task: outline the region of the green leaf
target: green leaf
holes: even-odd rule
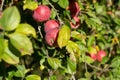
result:
[[[7,31],[11,31],[15,29],[18,25],[20,22],[20,14],[18,10],[15,6],[11,7],[10,7],[4,10],[1,20],[1,25],[3,29]]]
[[[8,45],[8,41],[7,40],[4,42],[5,46],[5,51],[2,57],[2,59],[6,62],[10,64],[18,64],[19,62],[19,57],[16,56],[9,50]]]
[[[68,41],[68,44],[66,46],[67,51],[72,55],[70,56],[74,62],[75,61],[78,60],[80,56],[80,49],[78,45],[74,42],[72,41]],[[74,58],[74,56],[75,56],[75,57]],[[76,59],[75,60],[75,58],[76,58]]]
[[[25,70],[26,70],[24,65],[17,65],[16,68],[17,66],[17,71],[15,72],[15,76],[18,77],[22,77],[22,79],[25,75]]]
[[[20,33],[22,33],[28,36],[31,35],[35,38],[36,38],[36,32],[34,28],[30,25],[26,23],[22,23],[24,24],[19,24],[18,27],[17,27],[15,32]]]
[[[89,64],[90,64],[94,62],[94,61],[91,57],[87,56],[83,57],[83,63],[84,61]]]
[[[22,34],[16,33],[15,34],[11,34],[10,36],[10,40],[13,46],[17,49],[19,50],[17,51],[20,51],[22,56],[25,55],[31,55],[33,52],[32,42],[30,40],[27,36]]]
[[[38,7],[38,3],[34,1],[28,1],[24,4],[23,8],[24,10],[27,9],[34,10]],[[32,6],[31,7],[31,5],[32,5]]]
[[[120,67],[120,57],[118,56],[116,56],[112,61],[110,67],[116,68]]]
[[[61,61],[59,59],[55,58],[49,58],[51,57],[47,58],[47,60],[50,66],[54,69],[56,69],[61,66]]]
[[[26,78],[26,80],[41,80],[41,77],[40,76],[35,74],[30,74],[32,75],[28,75]]]
[[[2,35],[0,35],[0,60],[3,54],[4,54],[4,50],[5,46],[4,43],[4,39]]]
[[[67,8],[68,5],[69,7],[69,1],[67,0],[59,0],[58,5],[59,3],[59,6],[65,9]]]
[[[52,0],[53,2],[57,2],[59,0]]]
[[[88,40],[87,45],[88,46],[93,46],[93,45],[95,41],[95,36],[91,35]]]
[[[73,74],[76,70],[76,62],[72,61],[71,61],[69,58],[67,62],[67,66],[66,73],[68,73]]]
[[[68,42],[70,38],[70,29],[67,25],[63,25],[60,30],[58,36],[57,42],[59,47],[61,48],[67,45]]]
[[[54,9],[52,7],[51,12],[51,17],[50,15],[51,19],[55,19],[56,15],[56,13]]]

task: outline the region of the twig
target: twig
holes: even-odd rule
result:
[[[55,8],[49,1],[50,0],[46,0],[53,9],[55,10],[56,14],[57,17],[60,22],[60,24],[64,24],[64,23],[59,16],[59,14],[58,14],[56,9]]]
[[[101,71],[102,69],[98,67],[92,65],[88,63],[86,63],[87,65],[93,68]]]
[[[4,10],[3,9],[4,1],[6,0],[2,0],[1,7],[0,6],[0,11]]]
[[[43,36],[41,32],[41,26],[38,26],[38,30],[42,39],[43,39]]]

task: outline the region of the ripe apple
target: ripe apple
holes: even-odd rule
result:
[[[73,29],[77,29],[80,25],[80,19],[79,18],[75,16],[73,19],[74,19],[75,23],[71,22],[70,23],[71,28]]]
[[[56,42],[59,30],[58,28],[55,28],[51,30],[46,33],[45,38],[45,39],[48,45],[49,44],[50,46],[54,46],[55,42]]]
[[[97,59],[100,63],[102,60],[102,58],[106,56],[106,52],[102,50],[101,50],[99,51],[98,51],[97,55]]]
[[[97,55],[95,54],[89,54],[92,59],[95,60],[97,59]]]
[[[34,10],[33,17],[37,22],[42,22],[48,20],[50,17],[51,11],[49,7],[45,5],[41,5],[39,6]]]
[[[59,23],[55,20],[51,20],[47,21],[44,25],[44,30],[46,33],[51,30],[55,28],[59,28]]]
[[[68,9],[69,10],[70,10],[71,17],[79,16],[78,15],[80,11],[80,8],[78,4],[75,0],[69,0],[69,4],[70,2]]]

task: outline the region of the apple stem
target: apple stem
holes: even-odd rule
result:
[[[0,6],[0,11],[4,10],[3,9],[4,1],[6,0],[2,0],[1,7]]]
[[[60,22],[60,25],[64,24],[64,23],[59,16],[58,12],[55,8],[49,1],[50,0],[46,0],[53,9],[55,10],[56,14],[57,17]]]
[[[38,26],[38,30],[42,39],[43,39],[43,36],[41,32],[41,26]]]

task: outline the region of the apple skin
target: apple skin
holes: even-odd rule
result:
[[[68,9],[69,11],[70,9],[70,13],[72,18],[76,16],[78,16],[79,12],[80,12],[80,8],[78,4],[75,0],[69,0],[69,4],[70,2]]]
[[[97,55],[97,59],[100,63],[102,60],[102,58],[106,56],[106,52],[102,50],[101,50],[99,51],[98,51]]]
[[[97,55],[95,54],[89,54],[92,59],[95,60],[97,59]]]
[[[42,22],[48,20],[50,17],[51,11],[49,7],[45,5],[41,5],[39,6],[34,10],[33,17],[37,22]]]
[[[51,20],[47,21],[44,25],[44,30],[46,33],[51,30],[55,28],[59,28],[59,23],[55,20]]]
[[[75,16],[73,19],[74,19],[76,23],[75,24],[72,22],[70,22],[70,25],[72,29],[77,29],[80,25],[80,19],[79,18]]]
[[[53,46],[54,46],[57,39],[58,34],[59,30],[60,29],[55,28],[51,30],[46,33],[45,38],[46,41],[48,45]]]

